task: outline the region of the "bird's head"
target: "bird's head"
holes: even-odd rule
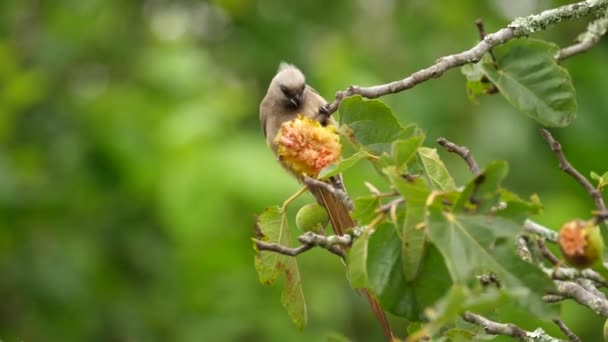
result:
[[[299,108],[304,99],[306,88],[306,84],[305,77],[299,69],[293,65],[285,63],[281,63],[278,72],[271,82],[278,99],[281,99],[281,103],[287,108],[294,110]]]

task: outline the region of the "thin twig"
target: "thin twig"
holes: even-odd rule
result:
[[[553,268],[541,267],[542,271],[553,279],[556,280],[576,280],[581,278],[588,279],[594,282],[597,286],[601,286],[606,287],[608,284],[604,278],[600,274],[595,271],[591,269],[584,269],[580,270],[575,268],[565,267],[556,267],[558,268],[552,267]]]
[[[608,317],[608,300],[597,296],[580,285],[576,283],[568,281],[555,281],[557,294],[565,296],[574,300],[578,303],[591,309],[596,314],[604,317]]]
[[[537,239],[537,244],[540,252],[543,257],[549,261],[552,265],[556,266],[560,265],[560,261],[559,260],[548,248],[545,243],[545,239],[539,238],[541,239]]]
[[[517,251],[521,259],[523,260],[531,263],[533,261],[531,252],[528,245],[528,242],[525,235],[519,235],[516,239],[516,245]]]
[[[557,303],[562,301],[568,299],[567,297],[559,295],[551,294],[547,294],[542,297],[542,300],[548,303]]]
[[[559,319],[553,319],[553,321],[564,333],[569,339],[569,341],[574,342],[581,342],[581,339],[568,328],[564,323],[564,322]]]
[[[525,232],[534,234],[554,243],[558,241],[558,233],[533,221],[527,218],[524,222],[523,227]]]
[[[526,331],[513,324],[507,324],[495,322],[488,319],[480,315],[469,312],[465,312],[462,317],[466,321],[473,324],[483,327],[486,333],[494,335],[499,335],[510,336],[522,340],[526,337]]]
[[[477,27],[480,39],[482,42],[486,35],[485,26],[482,19],[480,18],[479,18],[475,21],[476,27]],[[489,49],[489,51],[488,51],[491,57],[493,62],[496,63],[496,59],[492,50],[493,49]]]
[[[578,39],[578,43],[561,49],[556,57],[557,60],[563,60],[578,54],[585,52],[590,49],[598,43],[603,35],[605,34],[608,28],[608,9],[603,16],[588,24],[587,31],[580,35]]]
[[[608,7],[608,0],[587,0],[544,11],[538,14],[516,19],[507,26],[493,33],[485,35],[483,40],[468,50],[439,58],[436,62],[428,67],[418,71],[403,79],[380,85],[365,87],[354,85],[349,86],[346,90],[337,92],[335,100],[323,107],[320,111],[325,115],[330,115],[336,111],[343,99],[355,95],[360,95],[366,98],[377,98],[385,95],[397,93],[411,88],[432,78],[438,78],[447,70],[478,61],[492,48],[515,38],[528,36],[533,33],[543,30],[552,25],[562,22],[575,20],[587,16],[599,13]]]
[[[303,245],[293,248],[292,248],[275,243],[271,242],[267,242],[254,238],[253,240],[256,244],[258,251],[270,251],[289,256],[296,256],[309,250],[313,248],[313,245]]]
[[[267,242],[257,239],[253,239],[259,251],[270,251],[289,256],[296,256],[309,250],[315,247],[320,247],[326,249],[335,254],[343,258],[345,257],[343,250],[338,246],[342,246],[344,247],[349,246],[353,243],[350,235],[344,235],[340,236],[334,235],[328,236],[312,233],[314,232],[308,232],[299,236],[298,241],[303,245],[296,247],[288,247],[272,242]]]
[[[383,205],[379,207],[376,211],[378,213],[382,212],[384,213],[388,212],[393,208],[405,202],[405,199],[402,197],[398,197]]]
[[[598,212],[603,213],[607,211],[607,209],[600,190],[594,187],[588,179],[580,173],[577,169],[573,167],[564,155],[561,144],[554,138],[548,130],[542,128],[541,133],[545,140],[547,141],[558,160],[560,165],[560,169],[574,178],[588,193],[594,201]],[[601,219],[606,223],[607,223],[607,219]]]
[[[577,279],[576,282],[578,284],[590,292],[597,296],[606,300],[606,295],[596,287],[596,286],[591,280],[587,279]]]
[[[476,162],[469,149],[465,146],[460,146],[442,137],[437,139],[437,143],[445,148],[448,152],[455,153],[464,159],[469,168],[472,173],[476,176],[480,174],[480,170]]]

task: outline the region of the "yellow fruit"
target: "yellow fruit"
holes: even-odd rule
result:
[[[296,119],[283,123],[274,141],[277,145],[277,151],[280,161],[297,175],[307,174],[307,176],[315,178],[323,168],[335,162],[340,158],[341,152],[341,146],[339,137],[334,126],[322,126],[318,121],[299,115]]]
[[[560,230],[558,243],[564,257],[569,265],[579,268],[586,268],[591,266],[597,262],[602,260],[604,246],[602,237],[600,232],[600,228],[593,221],[573,220],[564,224]]]

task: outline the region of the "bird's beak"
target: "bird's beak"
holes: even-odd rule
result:
[[[302,96],[303,95],[299,94],[292,97],[289,100],[294,107],[299,107],[302,101]]]

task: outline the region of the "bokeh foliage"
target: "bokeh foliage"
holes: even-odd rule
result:
[[[299,258],[310,319],[304,332],[295,330],[277,300],[281,289],[260,287],[253,267],[251,244],[253,213],[288,196],[299,187],[272,158],[259,129],[257,106],[280,60],[297,63],[308,76],[309,82],[327,98],[352,83],[368,85],[400,78],[435,61],[439,56],[466,49],[478,39],[473,20],[483,17],[488,31],[500,28],[512,18],[564,3],[559,1],[444,1],[440,3],[417,1],[313,1],[239,0],[195,1],[7,0],[0,2],[0,299],[0,339],[34,341],[87,340],[201,341],[320,340],[335,330],[359,341],[380,336],[363,299],[350,290],[341,264],[325,251],[314,251]],[[537,132],[538,126],[499,97],[482,98],[476,106],[468,101],[463,76],[455,70],[404,93],[384,98],[403,123],[414,122],[425,131],[428,142],[441,135],[471,148],[481,166],[497,159],[510,161],[508,187],[523,195],[538,193],[546,208],[538,221],[554,227],[573,217],[588,217],[593,204],[582,189],[562,173]],[[555,131],[572,163],[585,173],[607,171],[605,129],[608,125],[608,68],[606,39],[589,53],[566,61],[577,90],[579,115],[570,127]],[[586,309],[566,305],[564,319],[584,340],[595,340],[598,333],[586,327],[601,326],[601,321]],[[585,21],[559,26],[537,36],[562,46],[569,44],[586,26]],[[350,192],[361,193],[373,170],[359,165],[345,175]],[[443,159],[461,184],[469,178],[468,169],[457,157],[444,154]]]

